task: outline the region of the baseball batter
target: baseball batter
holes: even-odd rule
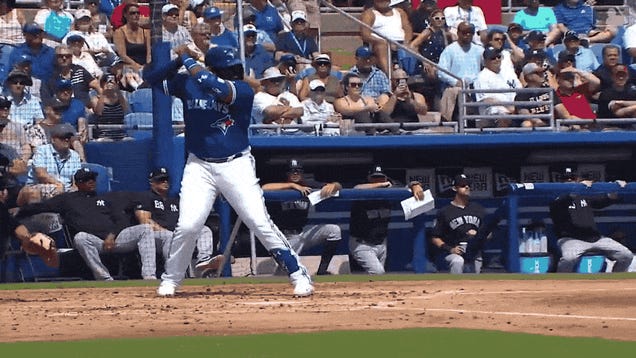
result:
[[[205,55],[205,69],[192,58],[193,54],[185,45],[174,49],[180,57],[163,66],[152,67],[144,72],[144,79],[155,86],[162,83],[166,93],[180,98],[184,104],[185,144],[188,155],[181,184],[179,217],[166,263],[166,271],[162,276],[162,281],[157,291],[159,296],[173,296],[184,277],[199,234],[211,210],[217,195],[222,194],[227,200],[247,227],[254,232],[263,245],[288,273],[296,296],[309,296],[314,290],[311,279],[285,237],[270,219],[264,204],[263,194],[255,174],[255,162],[248,143],[248,129],[253,102],[254,92],[243,79],[244,70],[236,50],[230,47],[220,46],[211,48]],[[183,64],[189,73],[176,73]]]
[[[449,205],[439,210],[435,222],[432,234],[432,243],[438,250],[436,263],[439,269],[447,266],[451,274],[459,274],[472,271],[479,273],[481,268],[476,264],[474,248],[480,246],[477,237],[482,226],[485,210],[480,204],[470,201],[471,191],[471,184],[466,175],[460,174],[455,177],[452,183],[452,189],[455,193],[455,196]]]

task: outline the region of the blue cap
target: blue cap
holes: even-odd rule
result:
[[[241,60],[235,48],[228,46],[217,46],[209,49],[205,56],[205,65],[211,68],[225,68],[233,66],[239,64],[241,64]]]
[[[60,78],[59,77],[56,81],[56,89],[59,90],[64,89],[68,89],[72,88],[72,84],[71,80]]]
[[[26,53],[25,53],[21,55],[17,58],[16,64],[20,64],[29,63],[29,64],[33,62],[32,56]]]
[[[23,31],[24,33],[33,34],[39,34],[43,32],[43,31],[42,27],[38,24],[34,22],[32,22],[25,24],[23,27]]]
[[[364,58],[368,58],[373,56],[373,52],[372,51],[369,47],[365,46],[362,46],[357,49],[356,48],[355,56],[358,57]]]
[[[224,11],[223,12],[220,8],[214,6],[207,8],[204,12],[204,18],[206,19],[210,19],[219,18],[223,15]]]
[[[295,59],[294,55],[290,54],[284,54],[286,55],[282,55],[279,61],[280,63],[284,63],[288,65],[294,65],[294,67],[297,63],[296,59]]]

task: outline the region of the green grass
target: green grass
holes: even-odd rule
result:
[[[476,330],[442,329],[429,328],[379,331],[349,331],[296,334],[276,334],[220,337],[177,337],[142,339],[96,340],[69,342],[37,342],[0,344],[3,357],[44,357],[48,358],[95,357],[150,357],[154,358],[167,357],[291,357],[295,358],[324,357],[382,357],[386,358],[403,357],[531,357],[597,357],[602,356],[627,357],[632,356],[636,350],[636,342],[621,342],[589,338],[569,338]]]

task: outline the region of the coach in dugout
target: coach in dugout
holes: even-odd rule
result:
[[[550,204],[550,215],[554,225],[554,231],[558,239],[557,243],[562,254],[557,267],[557,272],[572,272],[580,257],[589,252],[600,253],[614,261],[613,272],[623,272],[627,271],[633,259],[633,254],[629,249],[613,239],[602,234],[598,230],[594,217],[594,210],[601,209],[621,201],[617,194],[617,192],[594,195],[582,195],[575,193],[570,193],[559,196]],[[566,168],[562,176],[562,182],[579,182],[589,187],[593,184],[591,180],[580,180],[571,168]],[[618,185],[624,188],[625,182],[617,181]]]

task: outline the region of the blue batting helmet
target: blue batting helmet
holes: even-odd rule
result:
[[[227,68],[241,63],[240,57],[236,49],[232,47],[226,46],[217,46],[209,49],[205,56],[205,65],[211,68]]]

